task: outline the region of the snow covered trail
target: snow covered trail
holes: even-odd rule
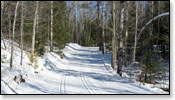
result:
[[[149,93],[147,94],[163,93],[167,93],[159,89],[139,85],[139,82],[131,83],[126,79],[121,78],[119,75],[113,72],[109,65],[110,65],[110,55],[108,55],[108,63],[104,63],[107,62],[102,59],[106,56],[98,52],[98,47],[82,47],[76,44],[70,44],[63,50],[65,55],[63,62],[65,65],[69,65],[68,69],[66,70],[70,70],[66,77],[66,93],[80,93],[87,94],[85,93],[96,94],[109,94],[142,94]],[[79,75],[75,75],[78,71]],[[80,87],[76,89],[74,86],[78,87]],[[75,83],[73,82],[78,81]]]
[[[98,47],[82,47],[77,44],[73,43],[69,43],[63,50],[64,56],[62,60],[58,54],[52,52],[46,53],[43,57],[39,57],[38,61],[39,65],[39,69],[33,69],[29,64],[29,60],[26,54],[24,56],[24,62],[22,67],[19,62],[20,56],[20,49],[16,47],[16,54],[14,58],[14,66],[11,72],[9,69],[9,62],[8,60],[10,56],[10,52],[1,49],[1,53],[6,56],[5,63],[1,63],[1,93],[4,94],[167,94],[169,93],[157,88],[153,88],[148,85],[139,85],[139,82],[130,82],[125,78],[121,78],[119,75],[112,71],[112,68],[110,67],[111,55],[109,54],[102,54],[98,51]],[[14,76],[19,76],[22,75],[26,82],[18,84],[14,79]]]

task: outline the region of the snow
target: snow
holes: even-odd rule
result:
[[[102,54],[98,51],[99,47],[83,47],[79,45],[74,43],[70,43],[66,45],[66,47],[62,50],[65,56],[62,58],[57,54],[53,52],[48,52],[42,57],[38,57],[38,62],[39,68],[35,69],[29,64],[30,60],[27,56],[27,52],[24,51],[23,62],[22,67],[20,64],[20,49],[17,47],[15,47],[14,61],[12,70],[10,70],[9,66],[10,52],[10,48],[7,48],[7,50],[2,49],[3,46],[1,41],[1,58],[3,54],[5,56],[4,61],[6,63],[1,63],[1,93],[4,94],[167,94],[169,93],[157,88],[151,86],[153,85],[147,84],[143,85],[136,81],[131,81],[127,78],[122,78],[112,70],[110,66],[111,54]],[[25,82],[20,82],[20,75],[25,79]],[[5,44],[9,45],[7,39]],[[15,75],[17,77],[15,82],[14,79]]]

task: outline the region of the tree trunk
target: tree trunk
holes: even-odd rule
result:
[[[159,23],[160,25],[160,19],[158,19],[158,38],[160,38],[160,33],[159,35],[160,28],[159,30],[160,27]],[[158,1],[158,16],[160,13],[160,1]],[[157,46],[158,51],[160,49],[159,46],[159,40],[157,40],[157,43],[156,43],[158,47]],[[161,56],[158,52],[159,59]]]
[[[51,39],[50,44],[51,42],[50,47],[50,51],[53,51],[53,1],[51,1]]]
[[[103,27],[101,40],[102,52],[104,55],[104,33],[105,35],[104,30],[105,26],[104,28],[105,20],[104,19],[105,19],[104,6],[104,0],[103,2],[103,6],[102,11],[103,15],[102,19],[103,18]]]
[[[153,46],[152,39],[154,26],[154,20],[151,26],[150,41],[151,46],[150,49],[153,50],[152,44]],[[154,17],[154,1],[152,1],[152,20]]]
[[[129,1],[127,1],[127,6],[126,19],[126,27],[125,40],[124,39],[125,42],[124,47],[125,53],[124,58],[125,62],[124,60],[124,65],[127,66],[127,62],[128,64],[127,59],[127,47],[128,33],[128,26],[130,25],[128,25],[129,11]]]
[[[124,1],[120,1],[120,28],[119,41],[119,45],[118,58],[118,63],[117,72],[122,78],[122,64],[123,52],[123,48],[122,50],[123,46],[123,39],[122,34],[123,36],[123,31],[124,17]]]
[[[22,65],[23,53],[23,25],[24,21],[23,10],[23,1],[21,1],[22,6],[21,4],[22,9],[21,16],[21,60],[20,64]]]
[[[9,26],[8,30],[9,34],[9,47],[10,49],[10,43],[11,41],[10,40],[12,40],[11,33],[11,11],[9,9],[8,14],[8,22]],[[1,16],[1,18],[2,18],[2,17]]]
[[[47,48],[47,52],[51,50],[48,50],[51,48],[50,38],[51,34],[50,36],[50,22],[49,24],[50,20],[50,14],[48,12],[48,26],[47,24],[48,32],[48,47],[50,47],[50,48]]]
[[[1,34],[3,38],[2,29],[2,14],[4,7],[4,1],[1,1]],[[5,50],[6,50],[6,47],[4,39],[3,42]]]
[[[100,23],[100,2],[102,1],[97,1],[97,24],[99,25],[97,31],[98,29],[98,41],[99,51],[103,50],[102,49],[101,44],[101,36],[102,38],[101,34],[102,35],[100,31],[100,26],[101,28]]]
[[[76,4],[76,32],[75,33],[76,43],[78,43],[78,34],[77,36],[78,32],[78,8]]]
[[[117,47],[116,44],[117,46],[116,35],[116,31],[115,30],[116,24],[115,20],[116,22],[115,17],[115,2],[114,1],[112,2],[113,6],[112,14],[113,20],[113,30],[112,43],[112,54],[111,65],[114,71],[116,71],[116,61],[117,51]]]
[[[133,54],[133,58],[132,63],[136,62],[135,61],[136,50],[137,40],[137,30],[138,18],[138,5],[136,1],[136,21],[135,34],[135,40]]]
[[[1,1],[1,35],[2,33],[2,14],[4,6],[4,1]]]
[[[11,54],[10,63],[10,67],[12,70],[13,60],[13,50],[14,52],[13,44],[15,32],[16,19],[18,6],[19,5],[19,1],[18,0],[16,5],[14,18],[13,26],[13,30],[12,35],[13,33],[12,37],[11,46]]]
[[[4,6],[4,1],[1,1],[1,35],[2,33],[2,14]]]
[[[34,54],[35,42],[35,38],[36,30],[35,32],[36,28],[36,22],[38,11],[38,2],[40,1],[37,1],[35,14],[33,26],[33,30],[32,39],[32,57]]]

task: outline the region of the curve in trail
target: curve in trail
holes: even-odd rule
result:
[[[115,76],[115,75],[112,70],[109,69],[106,65],[103,58],[100,54],[100,52],[98,52],[98,55],[102,57],[100,57],[101,59],[100,58],[101,61],[104,65],[104,67],[107,71]],[[112,69],[112,68],[111,67],[111,69]]]

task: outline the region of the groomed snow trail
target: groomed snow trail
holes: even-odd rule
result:
[[[64,56],[62,60],[58,54],[52,52],[46,53],[43,57],[39,57],[38,61],[39,65],[39,68],[35,70],[29,65],[29,61],[25,53],[24,59],[24,63],[21,67],[19,63],[20,55],[20,50],[21,49],[17,48],[16,53],[17,54],[14,59],[14,66],[12,72],[7,69],[9,64],[7,60],[6,63],[1,63],[1,92],[4,94],[61,94],[169,94],[157,88],[153,88],[149,85],[139,85],[139,82],[129,82],[128,79],[121,78],[115,71],[114,73],[110,66],[111,56],[110,54],[102,54],[98,51],[99,47],[83,47],[77,44],[73,43],[69,43],[63,50]],[[18,76],[22,74],[25,79],[25,83],[18,84],[13,80],[14,76]],[[10,57],[10,53],[8,51],[2,50],[2,54],[6,54],[8,59]]]
[[[64,80],[65,93],[69,93],[96,94],[141,94],[146,93],[150,94],[161,93],[166,93],[156,88],[141,86],[140,87],[139,83],[130,83],[127,79],[123,79],[117,74],[113,72],[109,65],[110,65],[110,55],[109,54],[105,56],[98,51],[98,47],[83,47],[73,43],[69,43],[63,51],[65,56],[61,61],[64,66],[68,66],[69,67],[65,67],[67,71],[64,77],[66,77],[66,80]],[[105,63],[104,59],[109,61],[107,62],[109,63]],[[107,57],[108,55],[107,59],[102,57]]]

